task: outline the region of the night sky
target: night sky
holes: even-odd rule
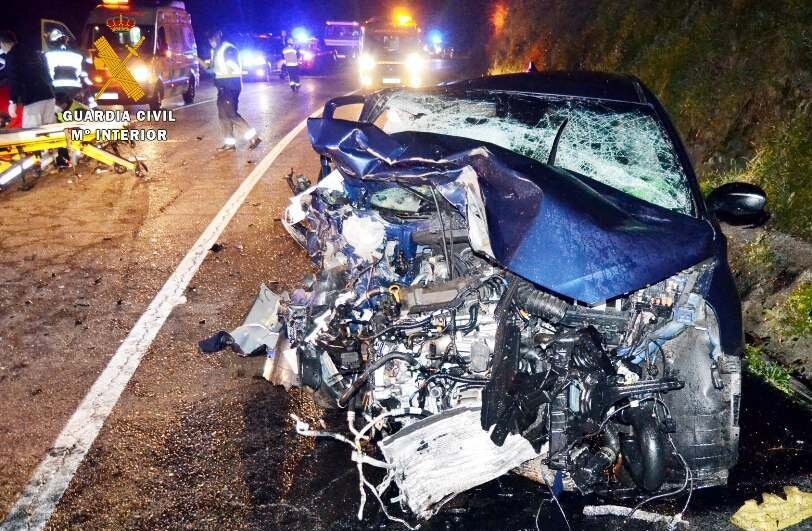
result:
[[[306,26],[318,33],[327,19],[363,20],[371,16],[386,14],[395,6],[406,6],[413,10],[424,29],[442,28],[454,46],[465,48],[485,41],[488,34],[488,6],[493,2],[485,0],[291,0],[186,0],[186,7],[191,14],[200,49],[206,32],[215,27],[252,32],[276,32],[298,26]],[[2,0],[0,28],[14,30],[22,40],[31,42],[31,36],[36,40],[40,18],[51,18],[65,22],[78,36],[89,11],[101,0]]]

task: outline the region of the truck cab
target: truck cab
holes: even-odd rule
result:
[[[90,80],[96,93],[105,86],[105,91],[99,94],[97,103],[101,105],[120,105],[147,104],[153,109],[159,109],[163,98],[181,94],[186,105],[193,102],[199,81],[199,69],[197,61],[197,49],[190,14],[186,11],[184,2],[174,0],[141,5],[130,0],[104,0],[89,15],[82,36],[82,43],[89,53],[88,61],[91,65]],[[99,56],[96,43],[101,37],[105,38],[145,94],[142,98],[134,99],[128,95],[119,81],[111,78],[111,68],[115,67]]]
[[[366,23],[362,32],[361,51],[358,61],[361,86],[372,89],[384,86],[406,86],[417,87],[425,83],[428,60],[423,50],[421,30],[410,17],[401,17],[391,21],[383,21],[372,20]]]

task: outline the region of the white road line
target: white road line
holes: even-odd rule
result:
[[[183,104],[173,107],[169,110],[177,111],[191,108],[196,106],[205,104],[210,103],[216,101],[216,98],[211,98],[209,99],[200,101],[189,104]]]
[[[216,101],[216,97],[196,102],[189,104],[183,104],[173,107],[169,110],[177,111],[191,108]],[[243,97],[257,93],[261,91],[256,88],[252,90],[247,90],[241,93],[241,97]]]
[[[181,303],[184,292],[214,244],[254,187],[282,152],[306,126],[306,119],[288,133],[259,163],[227,201],[177,267],[131,330],[57,438],[53,446],[35,471],[30,481],[0,527],[0,531],[8,531],[24,529],[39,530],[46,525],[62,496],[144,355],[175,306]]]

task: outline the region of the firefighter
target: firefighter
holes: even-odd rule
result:
[[[89,86],[91,82],[83,69],[83,55],[72,48],[70,37],[64,34],[58,29],[54,29],[47,35],[48,51],[44,53],[55,93],[63,93],[72,97],[78,94],[84,86]]]
[[[240,129],[244,130],[243,137],[248,143],[248,149],[255,149],[261,141],[255,129],[251,127],[238,112],[238,101],[242,86],[242,69],[239,59],[239,53],[236,47],[222,38],[222,32],[218,31],[209,35],[209,43],[212,49],[211,60],[207,68],[215,77],[215,86],[218,92],[217,99],[218,116],[224,136],[223,145],[217,150],[222,151],[236,150],[236,140],[235,133]]]
[[[54,95],[48,71],[43,59],[41,53],[18,43],[15,34],[10,31],[0,31],[0,48],[6,55],[6,75],[10,89],[9,115],[13,118],[17,115],[18,109],[22,109],[22,127],[26,128],[55,123],[55,106]]]
[[[297,47],[294,46],[293,40],[288,39],[286,46],[283,51],[283,55],[286,69],[288,73],[291,88],[294,92],[298,91],[300,86],[301,86],[299,74],[299,63],[300,53]]]

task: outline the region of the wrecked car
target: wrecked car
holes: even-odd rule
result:
[[[362,508],[368,494],[419,518],[428,519],[457,494],[510,472],[581,493],[649,497],[724,484],[737,457],[743,336],[740,309],[717,217],[750,222],[763,216],[766,198],[759,188],[743,184],[725,185],[703,200],[691,163],[673,125],[652,93],[636,78],[594,73],[526,73],[487,77],[424,89],[393,89],[330,100],[321,118],[309,120],[308,132],[323,167],[317,182],[289,177],[294,194],[282,220],[290,234],[309,254],[319,270],[279,304],[279,340],[269,354],[265,374],[275,384],[308,388],[322,406],[347,409],[347,433],[316,430],[297,417],[296,428],[301,435],[333,437],[347,443],[358,470]],[[348,105],[363,106],[357,121],[336,118],[336,110]],[[376,485],[365,475],[364,465],[382,469],[383,479]]]

